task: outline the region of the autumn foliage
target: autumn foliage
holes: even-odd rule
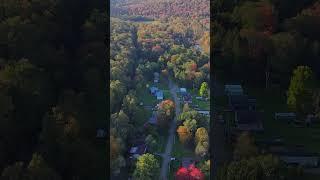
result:
[[[168,125],[169,121],[173,119],[174,118],[175,106],[174,102],[171,100],[163,100],[159,105],[157,113],[157,121],[160,126],[165,127]]]
[[[176,176],[175,179],[178,180],[204,180],[204,174],[197,168],[192,164],[187,168],[183,167],[182,167],[176,172]]]

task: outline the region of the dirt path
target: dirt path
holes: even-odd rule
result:
[[[170,79],[169,82],[169,86],[170,92],[174,100],[175,106],[175,117],[173,121],[172,121],[170,125],[168,139],[165,151],[162,155],[163,159],[163,160],[160,173],[160,180],[167,180],[169,169],[169,164],[171,160],[171,154],[174,141],[175,132],[176,128],[176,118],[180,113],[180,106],[179,101],[177,97],[176,90],[177,92],[178,88]]]

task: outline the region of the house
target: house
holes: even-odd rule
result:
[[[287,164],[294,165],[299,165],[305,167],[318,167],[319,163],[319,158],[318,154],[313,153],[297,152],[293,151],[290,151],[286,152],[279,152],[275,153],[279,158],[281,160]]]
[[[156,92],[157,101],[158,100],[163,100],[164,98],[163,91],[159,90]]]
[[[206,116],[210,116],[210,111],[200,110],[196,111],[201,114]]]
[[[142,144],[135,146],[131,147],[131,148],[129,152],[130,154],[130,158],[137,158],[143,154],[147,151],[147,147],[146,144]]]
[[[179,91],[182,95],[185,95],[187,93],[187,89],[185,88],[180,88]]]
[[[99,138],[105,138],[106,136],[106,130],[102,128],[97,129],[97,130],[96,134],[97,132],[96,137]]]
[[[229,105],[233,111],[242,110],[248,110],[249,108],[249,104],[247,95],[232,95],[230,96],[229,97]]]
[[[157,72],[155,72],[154,75],[154,83],[158,83],[159,82],[159,78],[160,74]]]
[[[236,129],[240,131],[263,131],[263,127],[260,117],[261,119],[260,113],[253,111],[244,110],[242,111],[236,111],[235,113],[235,117]]]
[[[150,88],[150,93],[154,95],[155,95],[155,94],[158,90],[158,88],[153,86],[151,87]]]
[[[186,158],[182,158],[181,163],[182,163],[182,167],[188,168],[191,164],[195,164],[195,162],[193,158],[189,158],[185,157]]]
[[[228,95],[243,95],[243,90],[241,85],[225,85],[225,93]]]
[[[296,116],[295,113],[290,112],[288,113],[275,113],[275,120],[281,121],[285,121],[289,123],[292,122],[296,120]]]

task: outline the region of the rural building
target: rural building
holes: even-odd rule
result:
[[[130,152],[130,158],[137,158],[146,152],[147,148],[148,147],[144,144],[142,144],[132,147],[131,148],[129,154]]]
[[[296,114],[291,112],[287,112],[289,113],[275,113],[275,120],[288,122],[288,123],[292,122],[296,120]]]
[[[191,104],[192,102],[192,96],[189,94],[187,93],[183,95],[183,99],[184,103],[188,103]]]
[[[210,116],[210,111],[200,110],[196,112],[198,112],[199,113],[206,116]]]
[[[235,121],[237,130],[244,131],[261,131],[263,130],[263,126],[260,118],[261,118],[260,114],[259,113],[254,111],[250,111],[246,110],[247,111],[236,111],[235,114]]]
[[[163,100],[164,98],[164,96],[163,91],[159,90],[156,92],[157,101],[158,100]]]
[[[152,95],[156,95],[155,94],[158,90],[158,88],[153,86],[151,87],[150,88],[150,92]]]
[[[241,85],[225,85],[225,93],[228,95],[243,95],[243,90]]]
[[[159,82],[159,78],[160,76],[158,72],[155,72],[154,75],[154,83],[158,83]]]
[[[187,93],[187,89],[185,88],[181,88],[180,87],[179,92],[183,95]]]
[[[318,155],[313,153],[295,152],[284,152],[282,153],[275,153],[279,158],[287,164],[294,165],[299,165],[305,167],[318,167],[319,163],[319,157]]]

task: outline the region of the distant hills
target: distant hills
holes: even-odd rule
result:
[[[196,19],[201,19],[209,22],[210,14],[210,0],[192,0],[188,1],[184,0],[111,0],[111,15],[120,15],[137,16],[141,16],[156,19],[165,19],[171,17],[180,17]]]

